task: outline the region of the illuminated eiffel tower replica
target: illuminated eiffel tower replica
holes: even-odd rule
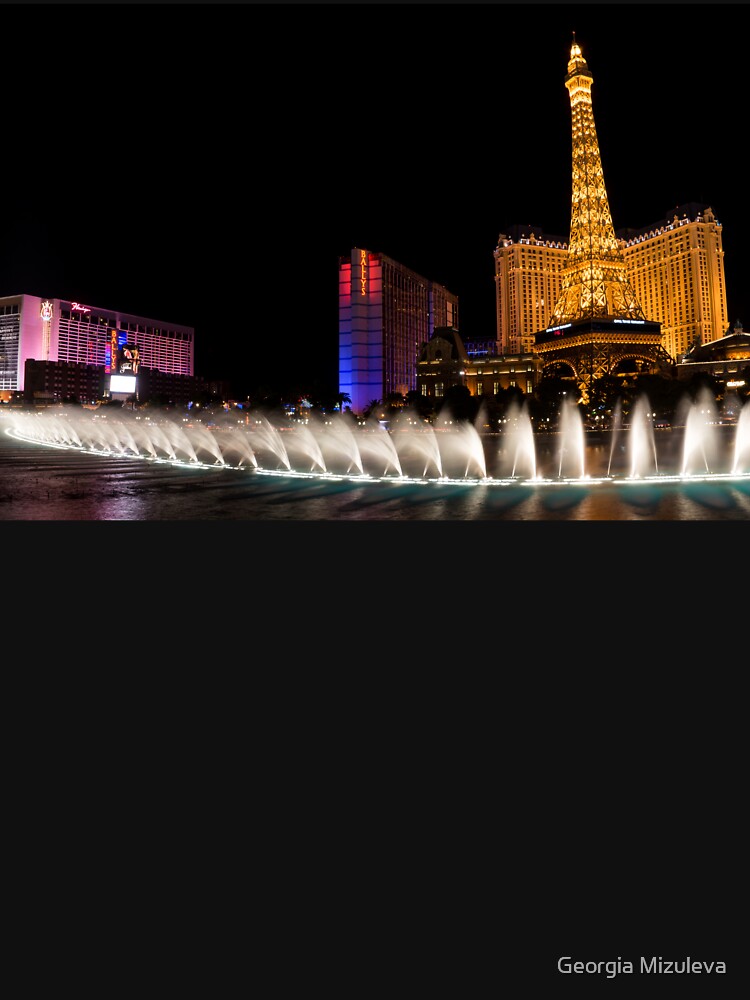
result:
[[[572,205],[568,263],[563,270],[562,288],[546,329],[535,334],[535,351],[542,357],[543,369],[572,369],[584,403],[588,402],[592,381],[605,374],[613,374],[623,360],[634,360],[639,371],[671,371],[674,362],[662,346],[661,325],[646,319],[629,280],[622,252],[615,234],[607,198],[593,113],[591,93],[593,78],[574,35],[565,83],[570,97],[572,120]]]

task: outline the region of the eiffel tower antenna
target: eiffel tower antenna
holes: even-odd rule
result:
[[[594,121],[591,93],[593,78],[574,33],[565,84],[570,96],[572,123],[572,206],[568,262],[563,271],[561,292],[551,314],[550,326],[582,319],[607,318],[644,319],[644,314],[627,275],[623,255],[615,235],[604,180],[599,146]]]

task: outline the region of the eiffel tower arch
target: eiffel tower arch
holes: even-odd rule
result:
[[[603,320],[583,320],[537,334],[535,350],[542,360],[542,374],[551,368],[561,365],[569,367],[578,385],[584,403],[588,402],[592,381],[604,375],[615,375],[624,361],[634,361],[641,371],[669,376],[673,373],[674,361],[662,345],[660,324],[646,321]]]
[[[574,35],[565,83],[570,99],[572,123],[572,205],[568,262],[563,269],[561,292],[552,310],[548,326],[534,335],[535,351],[542,359],[542,371],[558,364],[568,365],[575,375],[584,404],[588,401],[592,380],[613,373],[624,360],[631,360],[653,372],[668,372],[674,362],[662,345],[661,324],[646,318],[628,277],[623,254],[616,236],[609,207],[593,113],[591,93],[593,78]]]

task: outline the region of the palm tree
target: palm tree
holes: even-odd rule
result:
[[[340,411],[343,413],[345,405],[351,406],[351,398],[349,393],[341,392],[334,397],[336,403],[338,403]]]
[[[367,418],[376,415],[376,411],[383,405],[381,400],[376,398],[370,401],[365,408],[363,412],[363,416]]]

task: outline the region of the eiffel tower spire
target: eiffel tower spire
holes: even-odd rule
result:
[[[561,292],[552,312],[549,326],[580,320],[604,317],[616,318],[644,319],[644,314],[628,279],[622,253],[615,235],[604,182],[602,166],[593,113],[591,93],[593,78],[574,33],[565,84],[570,96],[572,120],[572,201],[569,260],[564,269]]]

